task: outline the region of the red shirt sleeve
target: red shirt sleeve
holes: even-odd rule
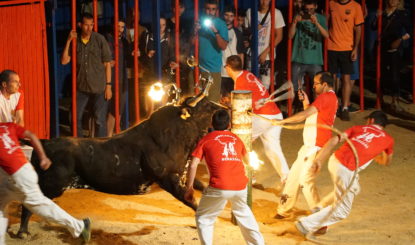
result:
[[[203,149],[204,143],[205,141],[203,137],[198,143],[196,147],[192,153],[192,156],[201,159],[203,158],[203,152],[204,154]]]
[[[24,108],[24,97],[23,92],[19,90],[20,95],[19,98],[18,102],[16,106],[16,110],[15,108],[16,112],[18,110],[23,110]]]
[[[16,132],[16,135],[19,139],[23,139],[24,137],[24,133],[26,130],[26,129],[14,123],[12,123],[13,126]]]
[[[394,145],[394,141],[395,140],[391,139],[391,142],[387,149],[385,149],[385,152],[389,155],[393,154],[394,150],[393,151]]]

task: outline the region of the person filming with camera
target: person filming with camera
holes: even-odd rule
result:
[[[307,74],[312,82],[316,73],[322,71],[323,59],[323,43],[324,39],[329,37],[326,24],[326,19],[323,15],[316,13],[317,5],[316,0],[305,0],[302,6],[295,10],[296,14],[291,25],[290,26],[288,35],[290,39],[294,39],[292,53],[292,75],[291,77],[296,95],[297,91],[302,89],[303,77]],[[297,101],[298,101],[298,96],[294,102]]]
[[[213,83],[209,91],[208,98],[212,101],[219,102],[221,91],[221,80],[222,58],[222,51],[226,49],[228,44],[228,29],[225,22],[221,18],[215,17],[218,10],[218,4],[216,0],[206,0],[204,4],[204,13],[195,25],[194,34],[199,34],[199,62],[200,66],[209,71],[213,79]],[[206,71],[201,71],[202,76],[207,76]]]

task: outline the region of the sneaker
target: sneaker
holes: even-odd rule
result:
[[[341,111],[340,118],[341,120],[346,121],[350,121],[350,117],[348,109],[344,109]]]
[[[83,219],[84,225],[84,227],[81,233],[81,235],[85,243],[89,242],[91,238],[91,222],[89,218],[85,218],[87,219]]]
[[[301,221],[297,221],[294,223],[296,228],[298,232],[302,234],[304,236],[306,236],[308,232],[307,231],[301,223]]]
[[[313,234],[317,236],[326,234],[328,230],[328,226],[324,226],[322,227],[313,233]]]

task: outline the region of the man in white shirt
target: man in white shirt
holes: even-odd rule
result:
[[[269,89],[271,76],[270,71],[271,66],[270,57],[270,52],[273,51],[275,56],[275,49],[278,44],[282,41],[283,37],[283,28],[285,24],[283,17],[280,10],[274,8],[275,25],[275,29],[274,33],[275,37],[274,47],[271,47],[270,36],[271,38],[271,21],[270,4],[271,0],[260,0],[260,4],[258,12],[258,48],[260,72],[260,79],[265,87]],[[246,18],[245,24],[247,28],[250,28],[252,23],[251,18],[251,9],[247,9]]]
[[[19,89],[21,85],[19,76],[15,71],[11,70],[3,70],[0,74],[0,122],[13,122],[23,127],[24,125],[24,102],[23,93]]]

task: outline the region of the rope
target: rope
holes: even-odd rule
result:
[[[350,139],[346,137],[346,142],[350,147],[354,155],[356,162],[356,167],[353,174],[352,179],[340,199],[337,200],[333,205],[332,211],[326,215],[322,220],[319,225],[320,226],[329,219],[339,205],[343,202],[346,195],[350,190],[353,184],[356,179],[358,172],[359,164],[359,160],[358,156],[357,151]],[[278,125],[286,129],[295,130],[302,129],[305,127],[316,127],[328,129],[340,136],[343,132],[333,127],[328,126],[323,124],[308,124],[306,125],[302,123],[297,124],[283,125]],[[249,111],[247,113],[252,116],[254,116],[262,119],[272,123],[272,122],[276,120],[266,118],[262,116]],[[309,237],[316,231],[309,231],[305,236],[307,240],[316,243],[321,243],[313,238],[314,237]]]

